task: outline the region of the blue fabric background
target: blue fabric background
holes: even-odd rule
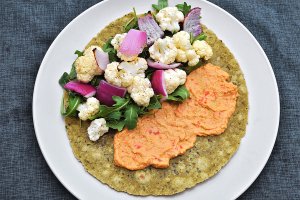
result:
[[[75,199],[72,195],[60,184],[47,165],[39,149],[35,135],[32,120],[32,96],[35,78],[41,62],[49,46],[62,29],[74,18],[86,9],[100,1],[97,0],[18,0],[13,1],[7,0],[0,0],[0,78],[1,82],[0,89],[3,93],[0,96],[0,120],[1,128],[0,151],[0,199]],[[300,94],[300,64],[299,60],[300,32],[300,0],[294,0],[289,1],[281,0],[272,1],[252,0],[236,1],[226,0],[213,0],[213,2],[231,13],[247,27],[257,39],[262,46],[270,60],[277,78],[281,99],[281,119],[278,137],[272,154],[266,166],[254,183],[239,199],[300,199]]]

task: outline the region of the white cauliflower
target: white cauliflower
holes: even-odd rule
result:
[[[138,105],[143,106],[148,106],[151,98],[154,94],[152,87],[151,89],[151,84],[148,78],[145,78],[145,70],[148,68],[146,60],[143,58],[138,58],[137,60],[130,62],[125,62],[120,63],[116,62],[110,63],[107,67],[104,74],[106,81],[114,85],[121,87],[126,87],[131,95],[131,97]]]
[[[140,76],[138,77],[144,78],[145,76],[145,71],[148,67],[146,60],[143,58],[137,58],[137,59],[131,62],[126,62],[124,61],[120,63],[116,62],[110,63],[112,64],[107,65],[104,76],[105,76],[106,81],[114,85],[121,87],[129,87],[132,83],[135,76]]]
[[[133,82],[128,88],[128,92],[129,92],[131,97],[139,106],[143,106],[145,107],[149,105],[150,99],[154,94],[154,92],[151,86],[151,84],[148,78],[144,78],[137,76],[135,76],[133,80]]]
[[[166,88],[168,94],[170,94],[175,91],[175,90],[179,85],[183,85],[185,83],[186,79],[186,72],[182,70],[178,69],[169,69],[164,71],[165,84]]]
[[[121,62],[119,66],[118,67],[119,70],[123,70],[133,75],[137,75],[141,77],[144,77],[145,75],[145,71],[148,67],[147,62],[144,58],[137,58],[137,59],[131,62]]]
[[[188,32],[184,31],[181,31],[173,35],[173,37],[174,45],[175,45],[177,49],[177,53],[176,60],[178,62],[188,62],[189,67],[190,66],[194,66],[195,65],[199,62],[200,56],[198,55],[197,54],[193,48],[193,47],[190,42],[190,35]]]
[[[193,47],[197,54],[198,56],[199,54],[200,58],[204,58],[206,60],[210,59],[213,55],[213,51],[211,47],[206,41],[202,40],[202,41],[197,40],[193,43]]]
[[[109,64],[108,64],[106,69],[105,70],[104,76],[107,82],[116,86],[121,86],[122,80],[119,73],[118,68],[119,62],[113,62]]]
[[[79,112],[78,116],[79,116],[80,119],[84,121],[88,119],[90,117],[96,114],[99,110],[100,104],[98,100],[94,97],[91,97],[87,99],[86,103],[80,104],[77,108],[77,109]]]
[[[114,49],[118,51],[122,42],[126,36],[127,34],[128,33],[125,33],[121,34],[116,34],[115,36],[111,41],[112,46],[113,44]]]
[[[174,44],[173,39],[167,36],[166,38],[162,39],[160,38],[154,42],[154,43],[149,49],[150,57],[155,60],[165,64],[170,64],[174,62],[177,54],[177,50]]]
[[[103,51],[100,47],[96,46],[92,46],[90,47],[84,51],[84,55],[80,57],[77,58],[74,64],[77,75],[77,79],[82,82],[87,83],[91,81],[95,75],[101,75],[103,72],[99,67],[96,61],[93,50],[96,49]]]
[[[184,14],[175,7],[167,7],[162,9],[157,13],[156,18],[156,19],[159,23],[160,28],[161,27],[163,31],[167,30],[171,32],[176,32],[180,30],[179,22],[182,22],[184,19]]]
[[[103,135],[107,132],[108,132],[109,129],[106,124],[106,120],[104,118],[101,118],[93,120],[87,130],[88,132],[89,139],[92,141],[96,141]]]

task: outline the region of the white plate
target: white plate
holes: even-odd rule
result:
[[[249,93],[249,122],[247,128],[246,135],[242,140],[240,147],[235,155],[225,167],[214,177],[203,183],[199,184],[195,187],[177,195],[172,196],[172,199],[206,199],[234,199],[243,193],[257,177],[265,165],[271,153],[276,138],[279,121],[279,97],[277,85],[271,66],[262,48],[250,32],[236,19],[224,10],[209,2],[196,0],[187,0],[193,7],[198,6],[202,8],[202,22],[215,32],[225,43],[237,59],[244,73]],[[40,67],[35,84],[33,99],[33,117],[36,134],[41,150],[51,170],[67,189],[79,199],[94,199],[98,198],[105,199],[141,199],[124,193],[117,192],[98,181],[86,172],[82,166],[74,157],[66,134],[64,122],[59,110],[62,94],[62,90],[57,82],[63,71],[69,71],[72,63],[76,57],[73,53],[76,49],[83,49],[90,39],[109,23],[115,19],[131,11],[134,6],[139,14],[151,9],[151,4],[158,0],[147,1],[129,0],[124,1],[116,0],[109,0],[97,4],[81,14],[68,25],[57,37],[49,49]],[[172,6],[183,2],[182,0],[169,1]],[[150,197],[144,199],[168,199],[168,197]]]

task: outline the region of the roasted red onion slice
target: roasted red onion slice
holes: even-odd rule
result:
[[[122,87],[115,86],[103,80],[101,80],[97,89],[97,92],[96,97],[100,102],[100,103],[108,106],[112,106],[115,102],[112,98],[114,96],[124,97],[127,91],[126,88],[122,88]]]
[[[94,49],[94,54],[97,64],[102,71],[104,71],[109,63],[109,57],[108,53],[101,51],[97,49]]]
[[[202,30],[200,22],[200,14],[201,8],[197,7],[196,7],[192,9],[191,9],[189,13],[187,15],[184,20],[183,26],[183,30],[189,33],[192,33],[194,37],[195,37],[202,33]]]
[[[155,20],[153,19],[152,14],[146,14],[148,15],[139,18],[138,20],[138,24],[139,28],[141,31],[145,31],[147,34],[147,45],[149,46],[153,44],[157,39],[163,37],[164,33],[159,26]]]
[[[120,46],[119,52],[126,56],[130,57],[131,56],[136,56],[142,52],[144,47],[146,46],[147,39],[147,35],[146,32],[133,29],[131,29],[127,34]]]
[[[88,84],[79,82],[77,81],[71,81],[66,84],[65,84],[64,88],[77,93],[87,98],[95,95],[96,93],[96,88]]]
[[[155,70],[152,76],[151,83],[153,89],[155,93],[156,94],[161,95],[164,97],[161,100],[163,101],[167,99],[168,95],[166,89],[164,75],[164,70]]]
[[[181,63],[165,64],[160,62],[156,62],[150,59],[147,59],[147,62],[148,66],[156,69],[170,69],[175,68],[181,66]]]

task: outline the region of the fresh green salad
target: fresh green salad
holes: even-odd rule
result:
[[[188,74],[199,67],[213,55],[212,49],[205,40],[206,36],[202,31],[200,22],[201,16],[199,7],[193,7],[185,2],[172,7],[168,5],[168,0],[159,0],[157,4],[152,4],[153,10],[138,16],[133,8],[134,16],[124,26],[124,32],[117,34],[102,46],[91,46],[82,52],[78,50],[74,53],[78,56],[74,62],[69,73],[65,72],[58,81],[66,93],[62,101],[61,114],[66,117],[70,116],[78,118],[83,121],[90,120],[91,124],[87,131],[91,140],[95,141],[110,129],[114,129],[120,131],[125,128],[133,129],[137,126],[138,117],[146,114],[155,109],[160,109],[162,101],[174,101],[180,103],[189,98],[190,94],[184,85]]]

